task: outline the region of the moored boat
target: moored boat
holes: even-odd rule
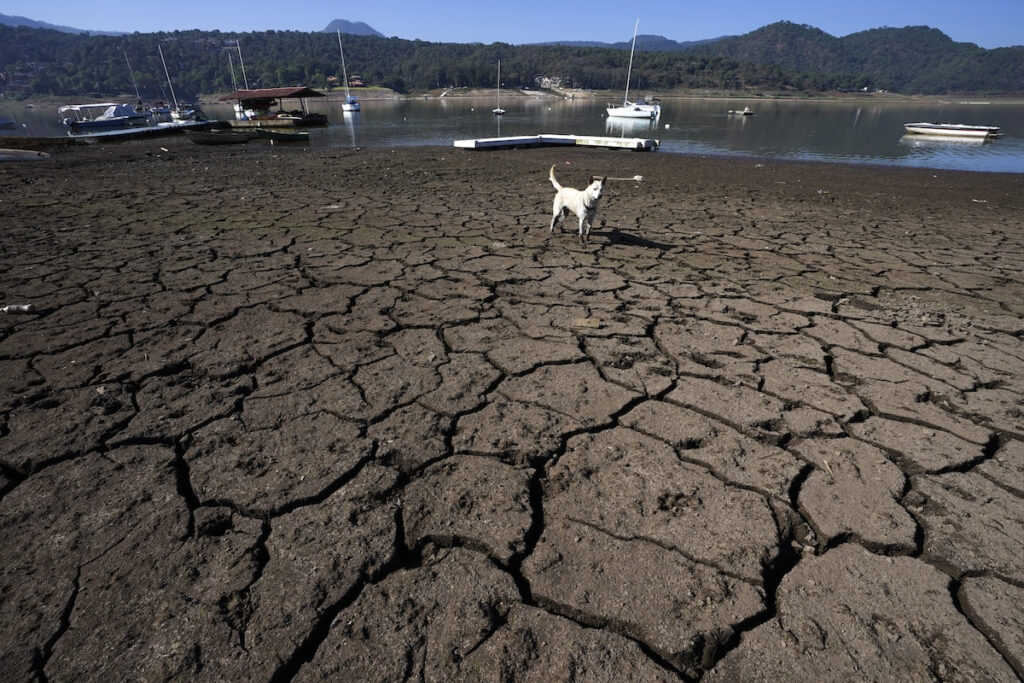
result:
[[[967,137],[978,138],[997,137],[1000,133],[1000,127],[994,126],[942,123],[917,122],[917,123],[904,123],[905,130],[909,133],[933,136]]]
[[[274,129],[257,128],[253,131],[257,138],[269,140],[273,142],[309,142],[310,138],[310,131],[297,131]]]
[[[140,111],[130,104],[108,102],[104,103],[65,105],[58,108],[58,113],[61,120],[69,128],[71,133],[80,133],[101,130],[110,130],[153,125],[153,121],[148,111]]]
[[[342,105],[342,110],[346,112],[354,112],[362,110],[358,99],[350,94],[348,77],[345,63],[340,30],[337,33],[343,73],[343,77],[346,97]]]
[[[608,117],[657,119],[660,115],[660,105],[645,102],[642,98],[635,102],[628,101],[629,86],[639,20],[637,20],[634,30],[626,84],[625,93],[622,105],[609,105],[606,109]]]
[[[497,81],[496,108],[492,109],[492,114],[496,116],[503,116],[507,111],[500,106],[500,85],[501,81],[500,70],[500,60],[498,60],[497,71]]]
[[[184,134],[194,143],[204,145],[216,145],[243,144],[248,142],[253,137],[249,132],[243,131],[221,130],[186,130]]]

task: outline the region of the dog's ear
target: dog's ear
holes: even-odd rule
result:
[[[605,176],[601,178],[601,180],[602,186],[607,181],[608,177],[606,176]]]

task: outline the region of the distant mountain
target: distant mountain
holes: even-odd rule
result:
[[[338,31],[342,33],[363,36],[369,36],[384,37],[382,34],[363,22],[353,22],[341,19],[334,19],[328,25],[322,32],[329,33],[334,33]]]
[[[913,93],[968,92],[1021,92],[1024,88],[1024,47],[985,49],[975,44],[955,42],[939,30],[925,26],[871,29],[837,38],[815,27],[787,22],[777,22],[743,35],[728,37],[684,49],[686,53],[717,57],[763,66],[776,66],[789,73],[822,75],[817,84],[820,88],[841,87],[833,83],[854,81],[858,88],[882,89]]]
[[[638,49],[646,51],[682,51],[722,39],[716,38],[693,41],[680,42],[658,35],[637,35],[636,44]],[[595,47],[613,49],[631,49],[632,39],[622,42],[611,43],[596,41],[559,41],[529,44],[541,46],[554,45],[576,47]]]
[[[26,18],[25,17],[0,14],[0,24],[16,27],[40,28],[54,30],[66,33],[93,35],[105,35],[109,36],[124,35],[123,33],[117,32],[88,30],[51,24]]]

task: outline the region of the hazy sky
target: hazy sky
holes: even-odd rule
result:
[[[125,2],[121,0],[0,0],[0,12],[82,29],[133,32],[148,32],[196,29],[242,32],[269,30],[319,31],[335,18],[365,22],[386,36],[439,42],[524,43],[569,40],[627,41],[631,36],[634,20],[640,19],[640,33],[661,35],[680,42],[748,32],[781,19],[814,26],[836,36],[883,26],[929,25],[960,42],[971,42],[987,48],[1024,45],[1024,0],[989,0],[983,3],[960,0],[740,0],[693,2],[638,0],[515,0],[499,2],[484,0],[380,0],[376,2],[331,2],[327,0],[301,0],[292,5],[275,0],[244,0],[240,2],[177,0],[151,2]]]

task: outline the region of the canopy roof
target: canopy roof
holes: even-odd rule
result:
[[[243,89],[222,97],[219,101],[239,100],[243,101],[269,100],[285,98],[296,98],[323,97],[327,96],[322,93],[305,86],[293,86],[289,87],[259,89],[247,90]]]
[[[148,113],[136,109],[133,105],[122,103],[93,103],[95,104],[67,105],[59,107],[58,114],[62,115],[69,111],[77,115],[75,118],[92,118],[96,120],[111,120],[116,118],[131,117],[146,118]]]
[[[103,103],[98,103],[78,104],[66,105],[59,107],[58,112],[71,111],[77,111],[91,109],[106,109],[110,107],[123,106],[128,106],[121,103],[107,102]]]

